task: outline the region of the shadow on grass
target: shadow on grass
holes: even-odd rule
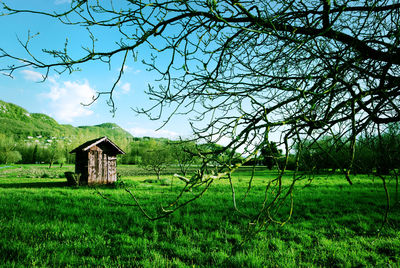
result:
[[[0,188],[49,188],[66,187],[70,185],[66,182],[68,181],[62,182],[58,182],[60,181],[56,182],[42,182],[22,183],[0,183]]]

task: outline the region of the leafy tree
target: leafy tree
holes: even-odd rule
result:
[[[20,153],[17,151],[7,151],[2,153],[2,162],[6,164],[10,164],[20,162],[22,158]]]
[[[37,161],[37,154],[38,146],[39,145],[35,144],[32,154],[32,163],[34,163],[34,165]]]
[[[13,137],[0,134],[0,163],[11,164],[11,163],[15,163],[21,161],[22,158],[20,153],[16,149],[16,145],[17,145],[13,138]]]
[[[17,145],[12,136],[8,136],[3,134],[0,134],[0,163],[6,164],[10,164],[15,163],[21,160],[21,155],[16,149],[16,145]]]
[[[52,141],[50,145],[46,148],[47,154],[47,161],[49,164],[49,169],[51,168],[54,162],[58,159],[62,157],[62,152],[60,149],[59,145],[56,141]]]
[[[134,138],[127,146],[127,152],[126,154],[121,156],[121,159],[122,163],[129,164],[133,164],[140,165],[142,162],[142,158],[143,152],[147,150],[148,149],[148,145],[150,138]]]
[[[310,171],[318,173],[322,170],[332,169],[334,173],[334,171],[341,168],[346,167],[346,163],[350,162],[348,151],[350,147],[340,139],[330,136],[325,136],[318,140],[306,139],[301,142],[301,146],[298,144],[296,147],[297,153],[300,154],[300,158],[299,169],[303,171]]]
[[[310,0],[224,1],[189,0],[190,1],[71,1],[69,9],[59,12],[17,10],[5,4],[3,9],[4,14],[14,14],[30,12],[39,15],[48,16],[75,27],[87,27],[91,47],[85,47],[80,54],[68,54],[72,50],[66,45],[58,50],[45,48],[42,52],[53,57],[55,61],[46,62],[40,58],[44,55],[30,51],[31,35],[22,45],[28,53],[26,55],[13,55],[2,49],[0,57],[12,62],[0,70],[11,75],[15,71],[28,66],[45,70],[46,75],[50,69],[72,72],[80,68],[80,65],[93,61],[109,63],[112,58],[121,53],[121,70],[109,92],[100,92],[97,97],[109,95],[109,103],[113,110],[116,108],[112,97],[116,85],[123,74],[123,67],[129,55],[139,56],[136,53],[139,47],[145,47],[155,51],[152,57],[146,57],[145,63],[149,69],[159,73],[160,86],[149,87],[148,94],[155,104],[149,109],[136,109],[153,119],[163,119],[167,122],[174,113],[189,114],[194,135],[201,142],[214,142],[227,137],[230,141],[224,146],[203,154],[202,170],[207,168],[207,162],[216,162],[217,156],[229,151],[228,157],[239,151],[243,152],[243,162],[256,156],[264,146],[268,136],[280,132],[279,146],[283,145],[286,158],[281,175],[275,181],[280,186],[292,145],[299,144],[303,139],[318,140],[328,134],[347,146],[349,161],[341,168],[351,184],[349,174],[355,158],[357,136],[367,129],[375,134],[379,128],[390,123],[400,122],[400,5],[397,0],[370,0],[370,1],[336,0],[309,1]],[[200,170],[199,175],[188,180],[182,179],[191,185],[210,185],[217,178],[226,177],[240,165],[222,165],[217,175],[208,176]],[[113,26],[121,35],[115,40],[115,46],[104,51],[99,49],[98,40],[94,34],[103,28],[109,30]],[[290,193],[284,193],[282,188],[274,192],[276,199],[265,210],[270,209],[283,202],[281,199],[291,197]],[[257,217],[254,222],[275,222],[268,217]],[[172,114],[164,114],[165,110],[173,111]],[[164,212],[164,217],[175,209]],[[228,174],[222,168],[230,167]],[[293,185],[299,177],[293,176]]]
[[[276,143],[274,142],[269,142],[268,144],[264,146],[261,150],[261,154],[263,158],[263,164],[266,166],[271,170],[273,166],[277,164],[277,159],[281,154],[282,153],[281,150],[279,150]]]
[[[66,162],[68,160],[63,156],[62,155],[58,157],[57,162],[59,165],[60,163],[60,167],[61,169]]]
[[[33,154],[35,147],[25,142],[18,142],[16,148],[16,150],[20,152],[21,156],[21,163],[36,163],[34,162],[33,161]]]
[[[356,168],[361,172],[367,172],[371,173],[374,168],[378,174],[389,174],[390,171],[394,171],[399,168],[400,156],[399,158],[400,150],[400,130],[398,124],[388,124],[385,129],[379,128],[379,133],[372,133],[366,132],[357,140]]]

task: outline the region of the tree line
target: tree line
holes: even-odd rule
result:
[[[349,142],[345,142],[345,138],[341,139],[333,136],[327,136],[317,141],[308,139],[301,144],[296,145],[297,152],[300,154],[299,169],[319,172],[328,169],[332,171],[339,170],[348,169],[354,174],[369,174],[376,173],[384,175],[392,171],[396,172],[400,167],[400,127],[398,123],[389,124],[387,128],[383,130],[379,129],[376,133],[365,131],[358,137],[354,145],[354,155],[351,149],[352,144]],[[300,150],[300,146],[305,149]],[[291,164],[295,161],[292,159]]]
[[[16,163],[27,164],[49,164],[50,169],[54,164],[58,164],[62,167],[63,164],[70,164],[75,162],[75,155],[69,153],[70,151],[86,141],[95,138],[92,133],[83,132],[82,133],[73,137],[64,137],[44,136],[40,135],[23,137],[16,135],[7,135],[3,133],[0,133],[0,164],[12,164]],[[124,148],[128,142],[128,138],[120,138],[119,141]]]
[[[347,137],[340,137],[332,135],[326,135],[322,137],[298,140],[292,145],[293,150],[288,155],[286,169],[310,172],[314,173],[342,171],[349,171],[354,174],[371,174],[375,173],[384,175],[393,172],[397,172],[400,167],[400,124],[396,123],[391,123],[385,129],[374,132],[365,131],[359,135],[353,145],[349,141]],[[248,162],[248,164],[255,165],[262,164],[270,169],[275,168],[283,168],[286,161],[286,157],[274,142],[269,142],[261,151],[260,157]],[[354,145],[354,151],[350,148]]]
[[[400,124],[390,124],[387,128],[377,133],[363,132],[356,140],[354,154],[354,160],[352,166],[348,166],[353,156],[349,153],[351,145],[345,137],[340,138],[327,135],[321,138],[313,139],[308,138],[297,142],[291,147],[295,148],[289,153],[286,169],[319,173],[328,171],[333,172],[350,168],[353,174],[378,172],[380,174],[387,174],[391,171],[400,169]],[[166,139],[145,138],[121,139],[116,141],[127,154],[118,157],[119,164],[126,164],[141,165],[144,169],[154,172],[158,175],[169,166],[174,165],[181,174],[186,175],[190,167],[201,165],[203,156],[219,150],[223,147],[214,143],[198,144],[193,141],[173,141]],[[50,169],[54,164],[72,164],[75,160],[74,155],[69,153],[74,148],[79,145],[80,140],[72,141],[68,139],[46,139],[46,143],[39,143],[35,140],[29,141],[19,141],[11,136],[0,134],[0,164],[22,163],[26,164],[47,163]],[[286,160],[285,155],[275,142],[267,142],[257,156],[249,160],[245,165],[261,165],[271,169],[278,169],[283,167]],[[232,151],[225,151],[215,158],[213,162],[209,162],[208,166],[220,166],[224,164],[230,159],[230,165],[243,161],[245,155]]]
[[[199,165],[201,162],[200,154],[209,153],[223,147],[213,143],[203,144],[199,145],[192,141],[173,141],[163,138],[156,138],[144,137],[142,138],[118,138],[115,142],[127,153],[123,155],[119,155],[117,160],[119,164],[127,164],[138,165],[147,170],[154,172],[159,176],[163,170],[169,166],[174,165],[179,173],[186,175],[189,168],[194,165]],[[38,136],[21,139],[19,137],[0,133],[0,164],[12,164],[16,163],[27,164],[48,164],[50,169],[56,164],[61,167],[65,164],[73,164],[75,161],[75,155],[69,152],[91,137],[78,136],[73,139],[63,137],[59,138],[55,137],[46,137]],[[215,160],[214,164],[222,163],[227,158],[227,154],[221,154]]]

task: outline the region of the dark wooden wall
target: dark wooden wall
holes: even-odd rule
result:
[[[88,184],[88,152],[77,152],[76,154],[75,173],[77,174],[81,174],[80,179],[80,184],[84,185]]]

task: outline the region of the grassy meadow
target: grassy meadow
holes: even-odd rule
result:
[[[386,205],[385,192],[380,179],[364,175],[352,177],[354,183],[351,187],[341,175],[321,175],[314,178],[311,184],[307,179],[298,182],[294,194],[294,209],[292,218],[285,226],[271,225],[266,231],[258,233],[241,245],[247,234],[248,220],[233,209],[231,192],[228,180],[216,181],[202,198],[164,219],[149,222],[140,212],[137,206],[120,206],[104,199],[91,187],[68,187],[62,173],[73,170],[73,166],[48,169],[44,166],[27,165],[0,168],[0,266],[10,267],[55,266],[91,266],[190,267],[201,266],[236,267],[359,266],[399,267],[400,263],[400,205],[395,199],[395,181],[387,179],[387,184],[391,200],[391,205],[387,223],[379,233]],[[164,175],[161,182],[155,182],[155,176],[138,174],[139,168],[130,166],[120,166],[119,170],[125,183],[149,214],[153,215],[174,198],[181,186],[179,181],[171,175]],[[251,171],[244,168],[233,176],[238,208],[250,215],[260,208],[266,183],[276,175],[272,171],[257,169],[252,192],[244,199]],[[100,191],[105,197],[124,203],[134,204],[133,199],[120,187],[100,187]],[[284,207],[281,217],[285,217],[288,207]],[[289,184],[289,176],[284,179],[284,184]]]

